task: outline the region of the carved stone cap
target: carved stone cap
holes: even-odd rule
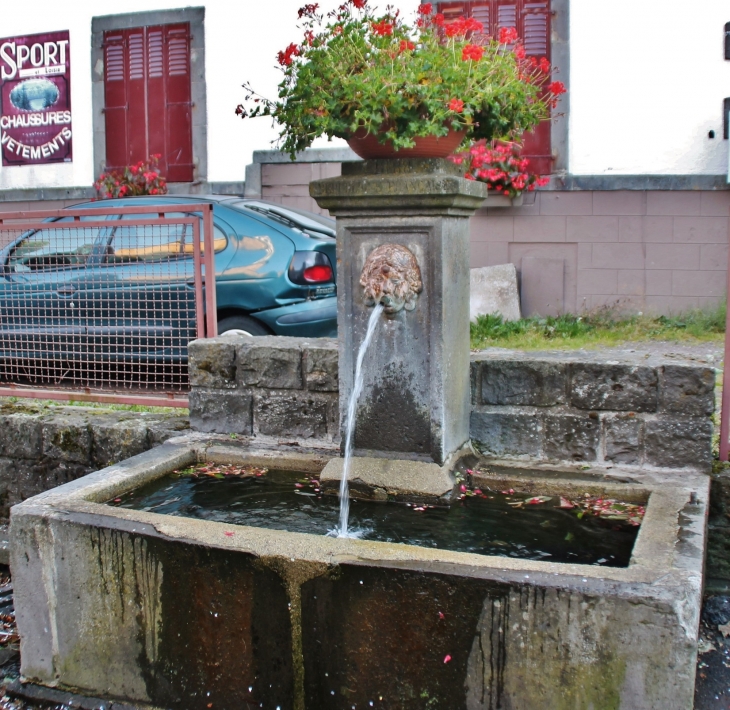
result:
[[[399,215],[420,214],[438,214],[469,217],[483,203],[487,196],[486,184],[463,178],[460,168],[449,161],[441,159],[395,159],[343,163],[343,176],[310,182],[310,194],[321,207],[338,216],[370,215],[376,211],[381,214]]]

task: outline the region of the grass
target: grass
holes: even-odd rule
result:
[[[96,408],[115,411],[124,411],[142,413],[146,413],[169,414],[183,416],[188,416],[188,408],[137,405],[133,404],[101,403],[72,400],[43,400],[11,396],[0,398],[0,404],[23,405],[40,408],[74,406]]]
[[[687,342],[720,342],[724,339],[726,312],[725,303],[713,309],[690,311],[674,316],[627,315],[608,310],[601,310],[579,316],[568,314],[556,317],[537,317],[505,322],[500,315],[479,316],[471,325],[471,347],[476,350],[494,346],[517,349],[563,349],[608,347],[628,342],[653,340]]]

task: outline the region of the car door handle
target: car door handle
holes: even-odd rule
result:
[[[70,295],[76,292],[76,286],[61,286],[57,288],[57,293],[63,295]]]

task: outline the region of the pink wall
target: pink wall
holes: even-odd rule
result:
[[[730,191],[544,191],[526,194],[523,206],[512,208],[482,208],[471,221],[471,267],[513,263],[526,276],[542,272],[550,277],[523,283],[526,292],[523,305],[527,312],[565,311],[578,312],[605,306],[623,306],[630,310],[663,313],[713,306],[725,296],[730,220]],[[339,163],[262,164],[262,198],[321,212],[308,193],[308,181],[340,174]]]

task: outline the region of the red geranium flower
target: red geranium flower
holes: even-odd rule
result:
[[[433,7],[432,3],[421,3],[418,8],[418,13],[424,15],[431,15]]]
[[[463,48],[462,53],[462,60],[465,61],[472,60],[477,61],[481,60],[484,53],[484,48],[478,45],[468,44]]]
[[[437,13],[433,18],[433,23],[437,26],[443,26],[445,22],[445,16],[441,13]]]
[[[364,8],[366,4],[366,0],[350,0],[350,1],[353,5],[355,7],[358,9],[362,9]]]
[[[516,29],[513,27],[508,28],[502,27],[504,28],[500,28],[499,33],[498,41],[502,44],[511,44],[518,39],[518,35]]]
[[[548,91],[554,95],[560,95],[566,93],[566,89],[563,83],[559,81],[556,81],[551,83],[548,87]]]
[[[517,59],[521,60],[525,58],[526,54],[526,53],[525,49],[523,45],[520,44],[515,47],[514,53]]]
[[[461,100],[456,98],[452,98],[449,103],[449,109],[454,112],[461,113],[464,107],[464,102]]]
[[[546,57],[541,57],[539,61],[539,66],[540,70],[544,73],[548,73],[550,70],[551,65],[549,61],[548,61]]]
[[[403,39],[400,41],[399,52],[401,53],[405,51],[410,51],[414,50],[416,45],[412,42],[408,40]]]
[[[300,55],[300,51],[296,44],[292,43],[283,51],[279,51],[277,55],[277,59],[280,65],[284,66],[288,66],[292,64],[292,57]]]
[[[377,23],[372,23],[372,28],[375,34],[382,36],[388,36],[393,34],[394,23],[390,22],[386,20],[382,20]],[[354,3],[357,0],[353,0]]]

